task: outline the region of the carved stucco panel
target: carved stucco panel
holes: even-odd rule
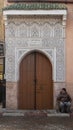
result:
[[[28,27],[23,23],[19,25],[18,27],[18,31],[19,33],[18,34],[18,38],[20,36],[21,37],[25,37],[26,38],[28,34]],[[19,30],[20,30],[21,31],[19,31]]]
[[[57,37],[61,37],[62,33],[62,22],[60,18],[58,19],[50,18],[46,19],[48,18],[44,18],[44,20],[40,18],[33,19],[32,18],[28,18],[24,19],[18,19],[18,22],[17,19],[12,19],[12,21],[9,20],[8,24],[9,34],[8,32],[9,37],[22,37],[29,38],[27,37],[36,38],[43,37],[41,38],[46,37],[53,37],[55,35]]]
[[[15,81],[15,57],[11,55],[7,55],[5,56],[9,58],[6,58],[6,70],[5,68],[6,77],[7,81]]]
[[[7,28],[8,30],[7,36],[9,37],[13,37],[11,38],[15,37],[16,27],[14,22],[11,22]]]
[[[54,25],[54,37],[57,38],[57,39],[62,37],[63,31],[63,27],[61,23],[58,23]]]
[[[41,37],[42,35],[42,38],[49,38],[53,36],[53,28],[49,23],[45,23],[42,27],[41,35],[42,33]]]
[[[56,52],[57,52],[56,57],[56,80],[61,81],[65,80],[65,56],[63,48],[58,48]]]
[[[46,53],[48,54],[48,58],[51,58],[51,61],[53,58],[53,64],[55,64],[54,69],[55,70],[54,73],[55,76],[54,77],[55,81],[60,81],[60,82],[65,80],[65,29],[62,24],[62,19],[59,17],[57,17],[57,18],[53,16],[52,18],[50,17],[35,17],[37,18],[30,16],[32,17],[20,17],[16,18],[14,17],[13,19],[11,18],[8,19],[8,25],[6,27],[6,35],[5,33],[6,39],[6,80],[9,81],[15,81],[17,78],[18,80],[17,75],[18,75],[15,70],[17,66],[18,61],[22,56],[28,50],[33,50],[37,49],[43,51],[41,50],[47,49],[44,54]],[[11,56],[12,58],[12,63],[8,60]],[[55,47],[56,52],[52,51],[54,52],[50,52],[50,50],[54,50]],[[19,51],[16,55],[17,47]],[[55,61],[54,58],[53,53],[55,54]],[[25,49],[25,52],[24,51]]]
[[[5,72],[7,81],[15,81],[15,48],[13,44],[12,40],[9,40],[9,42],[6,42],[9,44],[6,44],[6,56],[5,61],[6,59],[5,64]]]
[[[21,38],[16,38],[16,47],[20,47],[19,48],[21,47],[26,48],[24,47],[28,47],[28,40],[24,38],[20,39]]]
[[[30,37],[33,38],[39,38],[40,36],[40,26],[36,23],[32,24],[29,28],[30,32]]]
[[[57,23],[62,23],[62,19],[61,16],[16,16],[18,17],[15,16],[11,17],[13,16],[8,16],[8,23],[12,23],[13,22],[17,25],[19,25],[23,23],[26,23],[26,25],[30,25],[28,24],[33,25],[33,23],[38,23],[40,25],[46,23],[50,23],[48,24],[55,25]]]

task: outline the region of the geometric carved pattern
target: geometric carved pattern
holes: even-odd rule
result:
[[[54,28],[54,33],[55,31],[54,36],[56,38],[61,38],[62,36],[62,32],[63,28],[62,30],[62,25],[59,23],[55,25]]]
[[[30,28],[31,32],[30,33],[31,36],[29,37],[34,38],[39,38],[40,36],[40,30],[39,26],[36,25],[38,24],[33,24]]]
[[[8,36],[11,37],[15,37],[15,24],[14,23],[10,23],[8,27]]]
[[[21,17],[20,16],[15,18],[13,15],[11,18],[8,18],[8,23],[6,27],[6,80],[9,81],[14,81],[16,80],[18,75],[16,71],[15,71],[19,64],[18,63],[21,59],[23,55],[26,51],[39,50],[44,51],[48,56],[50,58],[53,65],[55,64],[55,65],[53,69],[54,70],[53,75],[56,75],[52,77],[55,77],[54,80],[60,82],[65,80],[65,45],[65,39],[63,39],[63,35],[65,31],[65,28],[63,28],[62,21],[62,19],[58,16],[59,17],[54,17],[53,15],[52,19],[50,16],[46,17],[42,17],[36,16],[36,19],[35,16]],[[56,56],[54,59],[54,49],[56,50],[55,54]]]
[[[24,38],[25,37],[26,39],[27,35],[27,28],[23,22],[18,28],[19,36]],[[19,31],[20,29],[20,33]]]
[[[52,27],[46,23],[43,27],[43,28],[44,31],[42,32],[43,34],[44,39],[46,37],[47,38],[52,36]]]

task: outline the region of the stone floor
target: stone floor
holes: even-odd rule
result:
[[[24,117],[26,116],[1,116],[0,119],[0,130],[73,130],[73,118],[71,117],[72,118],[68,117],[54,117],[38,116],[31,116],[33,117],[29,116]]]
[[[61,113],[56,113],[56,111],[52,110],[54,111],[48,111],[50,110],[44,111],[24,111],[12,110],[8,110],[4,109],[3,111],[1,108],[0,113],[0,130],[73,130],[73,116],[72,112],[71,114],[65,114],[67,115],[63,114],[61,117]],[[57,117],[56,114],[59,114]],[[52,115],[52,116],[50,116],[48,115]],[[55,114],[53,115],[51,114]]]

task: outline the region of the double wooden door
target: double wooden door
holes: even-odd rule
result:
[[[52,66],[48,58],[44,55],[38,52],[33,52],[29,54],[24,57],[21,62],[20,67],[19,74],[20,76],[19,75],[19,80],[18,97],[18,108],[21,109],[52,109],[53,107],[53,92],[52,75]]]

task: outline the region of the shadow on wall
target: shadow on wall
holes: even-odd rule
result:
[[[6,106],[6,80],[4,79],[5,80],[0,80],[0,103],[2,106],[0,107],[5,108]]]

